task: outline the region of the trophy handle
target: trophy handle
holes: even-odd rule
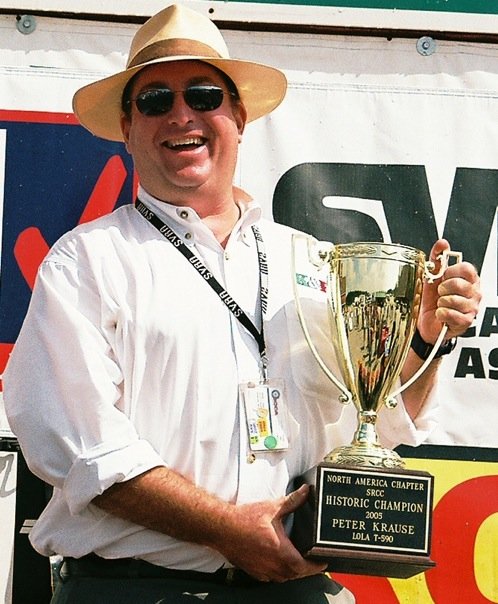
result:
[[[308,345],[319,366],[326,375],[340,391],[339,401],[345,405],[351,403],[353,399],[352,393],[337,378],[328,367],[321,357],[311,338],[304,315],[297,286],[296,271],[296,241],[300,239],[306,241],[309,262],[319,269],[321,269],[326,265],[334,246],[331,242],[320,242],[308,236],[300,234],[292,234],[292,264],[293,290],[297,313],[301,327]]]
[[[443,276],[449,265],[449,258],[454,256],[455,260],[455,264],[461,263],[463,259],[462,252],[454,251],[448,249],[443,251],[437,258],[437,260],[440,260],[440,268],[437,273],[433,273],[435,266],[434,262],[428,260],[425,264],[424,275],[428,283],[432,283]]]
[[[421,366],[410,379],[406,381],[403,385],[388,396],[385,403],[388,408],[394,408],[397,404],[396,397],[404,391],[416,381],[428,367],[434,358],[440,346],[444,340],[448,327],[445,323],[442,328],[430,354]],[[428,261],[425,263],[424,276],[428,283],[432,283],[443,276],[449,265],[449,260],[452,256],[455,260],[455,265],[463,261],[463,253],[450,250],[444,250],[436,259],[441,261],[440,268],[437,273],[433,273],[435,266],[434,262]]]

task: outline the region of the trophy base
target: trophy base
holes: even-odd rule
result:
[[[311,484],[310,495],[307,503],[296,511],[291,539],[304,557],[328,562],[328,571],[355,574],[407,578],[433,568],[435,564],[430,558],[431,519],[433,488],[433,477],[425,472],[400,469],[367,468],[333,464],[324,461],[317,467],[315,484]]]
[[[336,549],[333,554],[333,562],[330,558],[332,553],[326,548],[314,547],[303,553],[304,557],[324,562],[329,561],[327,571],[337,573],[405,579],[427,571],[435,567],[435,562],[431,560],[429,556],[422,557],[418,556],[389,555],[366,552],[356,554],[346,550]]]
[[[357,442],[347,446],[342,446],[335,449],[325,457],[325,462],[343,466],[366,467],[397,468],[404,468],[405,464],[401,457],[394,451],[374,444]]]

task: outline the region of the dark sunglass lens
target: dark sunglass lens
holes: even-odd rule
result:
[[[139,111],[146,116],[155,116],[163,114],[167,112],[172,108],[173,104],[174,93],[168,89],[156,89],[152,90],[149,90],[139,94],[136,100],[136,104]]]
[[[211,111],[220,107],[223,101],[223,90],[216,86],[191,86],[185,90],[185,102],[193,109],[199,111]]]

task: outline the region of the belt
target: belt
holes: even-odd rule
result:
[[[250,587],[261,583],[242,570],[233,568],[221,568],[212,573],[187,570],[181,570],[165,568],[142,560],[130,558],[114,559],[104,559],[92,553],[78,559],[68,557],[64,557],[60,572],[62,582],[72,577],[123,578],[164,578],[191,581],[201,581],[234,586]]]

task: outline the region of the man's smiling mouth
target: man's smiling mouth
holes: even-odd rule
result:
[[[183,150],[196,148],[203,145],[207,139],[202,137],[194,136],[189,136],[175,139],[171,139],[167,140],[164,144],[168,149],[175,150]]]

